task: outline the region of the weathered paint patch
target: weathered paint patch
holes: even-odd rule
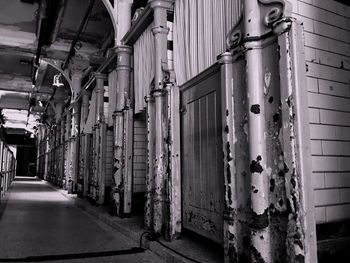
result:
[[[260,163],[261,159],[262,160],[261,156],[258,156],[256,160],[252,160],[251,164],[250,165],[250,172],[253,173],[257,173],[261,174],[263,171],[264,170]]]
[[[273,116],[273,121],[276,122],[280,121],[280,113],[278,112],[279,113],[275,113]]]
[[[271,178],[270,181],[270,192],[274,192],[275,188],[275,179]]]
[[[260,114],[260,105],[258,104],[253,104],[251,107],[250,111],[255,114]]]
[[[260,230],[265,228],[269,226],[268,208],[266,208],[263,214],[258,214],[253,211],[252,212],[252,217],[250,225],[250,227],[256,230]]]

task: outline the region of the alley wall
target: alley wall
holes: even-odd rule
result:
[[[313,179],[315,210],[317,223],[332,222],[350,218],[350,7],[335,1],[325,0],[293,0],[293,16],[303,22],[305,47],[310,125]]]

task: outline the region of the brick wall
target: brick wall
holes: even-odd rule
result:
[[[146,125],[145,114],[137,114],[134,118],[134,145],[133,168],[134,166],[133,173],[133,189],[135,193],[145,192],[145,188],[146,166],[146,148],[147,134]]]
[[[308,92],[311,139],[312,163],[313,172],[312,176],[313,186],[315,190],[315,202],[317,223],[332,222],[350,218],[350,7],[331,0],[292,0],[294,17],[303,22],[304,29]]]

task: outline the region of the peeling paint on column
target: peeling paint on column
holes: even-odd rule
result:
[[[250,165],[250,172],[253,173],[257,173],[261,174],[264,170],[260,163],[261,160],[262,162],[262,158],[259,154],[259,156],[257,156],[256,160],[252,160],[251,164]]]
[[[155,130],[154,134],[155,138],[154,157],[153,155],[154,182],[155,188],[153,202],[154,200],[153,221],[153,230],[159,234],[164,234],[166,230],[165,220],[169,220],[168,216],[169,214],[168,207],[164,202],[169,199],[169,193],[167,187],[169,184],[168,171],[169,160],[167,140],[168,138],[168,122],[166,96],[166,84],[169,80],[169,70],[167,66],[167,38],[169,31],[166,23],[167,11],[173,9],[173,1],[150,0],[148,5],[153,9],[154,19],[154,27],[152,27],[152,33],[154,37],[154,47],[155,51],[154,57],[155,61],[154,82],[154,90],[152,90],[152,95],[154,96],[155,104],[154,108],[155,114],[155,122],[154,120]]]
[[[260,105],[259,104],[255,104],[251,106],[250,111],[255,114],[260,114]]]
[[[310,262],[316,261],[317,255],[315,232],[315,225],[312,197],[310,194],[312,188],[309,176],[311,172],[311,155],[308,148],[309,144],[309,133],[304,127],[305,123],[308,123],[308,119],[303,117],[304,112],[307,111],[306,97],[307,89],[303,86],[306,81],[305,72],[303,69],[304,57],[301,43],[298,42],[302,35],[302,31],[301,26],[297,23],[289,21],[289,27],[291,30],[278,37],[281,56],[279,63],[282,72],[280,76],[282,85],[285,87],[281,91],[283,128],[283,161],[280,162],[280,175],[285,178],[285,185],[287,201],[287,211],[288,215],[286,237],[286,252],[288,262]]]
[[[222,103],[222,107],[221,111],[222,115],[222,126],[225,127],[222,132],[223,147],[225,190],[224,228],[224,244],[225,262],[237,262],[239,259],[238,250],[238,235],[239,235],[237,227],[238,225],[236,213],[237,208],[236,177],[235,179],[236,173],[235,147],[237,142],[234,120],[234,107],[235,105],[233,99],[233,70],[232,66],[233,60],[230,53],[223,53],[220,58],[219,61],[221,65],[222,79],[221,78],[222,92],[221,97]]]
[[[129,89],[130,91],[130,75],[131,67],[130,65],[131,47],[120,45],[115,48],[115,52],[117,53],[117,66],[116,70],[117,76],[117,95],[116,110],[113,115],[114,119],[114,168],[113,173],[112,206],[117,216],[122,217],[131,212],[131,205],[132,191],[131,187],[132,177],[132,168],[129,164],[132,157],[131,140],[126,130],[131,128],[132,123],[130,121],[130,106],[128,102],[130,99]]]
[[[170,210],[166,213],[166,217],[169,217],[169,221],[166,232],[166,237],[168,240],[172,240],[176,238],[181,234],[182,220],[182,213],[181,207],[182,203],[181,186],[182,186],[181,179],[180,135],[180,107],[179,103],[180,99],[180,94],[179,87],[170,83],[166,84],[167,96],[167,106],[168,110],[167,114],[168,120],[168,133],[167,137],[168,155],[169,164],[167,173],[168,177],[168,184],[166,196],[166,210]]]
[[[154,148],[154,120],[153,116],[154,112],[154,102],[152,96],[146,96],[147,112],[147,152],[146,175],[146,186],[145,201],[144,218],[144,222],[146,229],[151,230],[153,226],[153,206],[154,184],[153,162]]]
[[[123,216],[123,194],[124,190],[123,173],[123,131],[124,129],[123,124],[123,112],[116,112],[113,117],[114,117],[114,158],[113,177],[114,187],[112,191],[113,202],[112,206],[115,211],[116,215]]]

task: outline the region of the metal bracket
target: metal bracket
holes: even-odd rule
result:
[[[263,19],[263,23],[260,24],[261,28],[260,30],[261,34],[258,36],[252,36],[245,30],[244,25],[244,16],[243,11],[237,23],[229,32],[226,37],[226,41],[227,47],[231,52],[233,54],[242,53],[240,52],[244,51],[243,44],[248,42],[259,41],[267,39],[276,35],[279,30],[274,30],[276,26],[280,24],[279,21],[284,21],[284,17],[286,6],[285,0],[258,0],[261,17]]]

